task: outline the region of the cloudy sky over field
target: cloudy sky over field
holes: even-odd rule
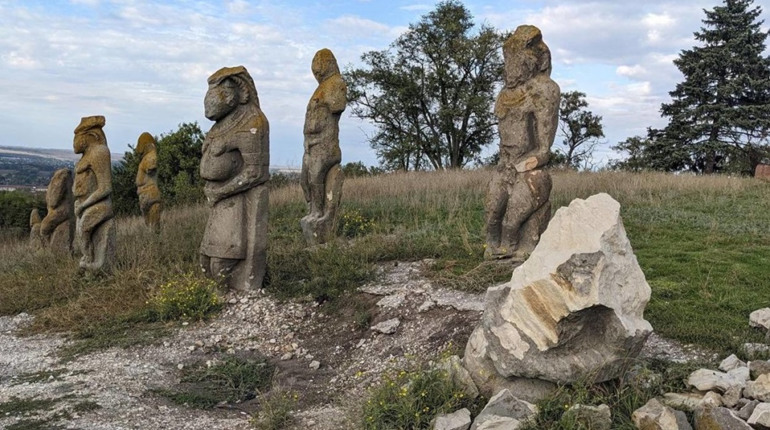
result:
[[[197,121],[205,131],[212,124],[202,116],[207,76],[223,66],[244,65],[255,79],[263,110],[271,123],[271,165],[300,165],[302,154],[302,128],[306,103],[316,84],[309,67],[315,51],[326,46],[334,51],[341,66],[357,66],[362,52],[384,49],[411,24],[433,8],[435,3],[403,0],[243,1],[44,0],[0,1],[0,145],[55,148],[71,148],[73,130],[82,116],[101,114],[107,117],[106,131],[111,151],[123,153],[144,130],[156,135],[173,130],[181,122]],[[633,135],[643,134],[647,126],[662,126],[658,108],[682,77],[672,62],[681,50],[694,46],[693,32],[700,28],[704,8],[712,9],[720,0],[465,0],[477,23],[484,22],[508,32],[525,23],[539,26],[554,56],[553,76],[563,89],[587,92],[591,110],[604,117],[606,147]],[[361,160],[370,165],[378,163],[366,140],[372,126],[345,115],[341,122],[343,162]],[[601,160],[614,155],[603,148],[596,154]],[[762,17],[770,23],[770,7],[766,6]]]

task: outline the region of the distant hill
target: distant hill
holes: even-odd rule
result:
[[[55,170],[62,168],[73,168],[80,155],[68,150],[19,147],[7,146],[0,146],[0,186],[46,187]],[[112,153],[112,163],[119,162],[124,155]]]

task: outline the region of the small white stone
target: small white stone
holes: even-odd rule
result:
[[[321,367],[321,363],[318,361],[313,361],[309,364],[309,368],[314,369],[312,370],[317,370]]]
[[[180,371],[181,370],[184,368],[184,364],[181,363],[177,365],[177,367]]]

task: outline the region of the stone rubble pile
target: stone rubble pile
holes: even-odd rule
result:
[[[652,399],[643,407],[634,412],[632,418],[635,425],[641,429],[664,429],[681,430],[694,428],[686,421],[684,411],[693,412],[695,421],[694,430],[727,429],[757,429],[764,430],[770,428],[770,362],[762,360],[746,362],[739,360],[734,354],[722,360],[718,370],[706,369],[698,369],[689,376],[686,383],[692,391],[685,393],[667,393],[660,399]]]

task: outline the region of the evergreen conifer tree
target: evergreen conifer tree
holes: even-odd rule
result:
[[[724,0],[723,5],[705,11],[704,27],[694,35],[701,45],[683,51],[674,62],[686,78],[670,93],[673,102],[662,105],[661,113],[671,120],[663,133],[675,145],[683,145],[690,155],[689,168],[696,172],[711,173],[740,162],[743,171],[753,169],[767,150],[770,127],[770,57],[764,56],[767,33],[762,31],[761,8],[753,5],[753,0]]]

